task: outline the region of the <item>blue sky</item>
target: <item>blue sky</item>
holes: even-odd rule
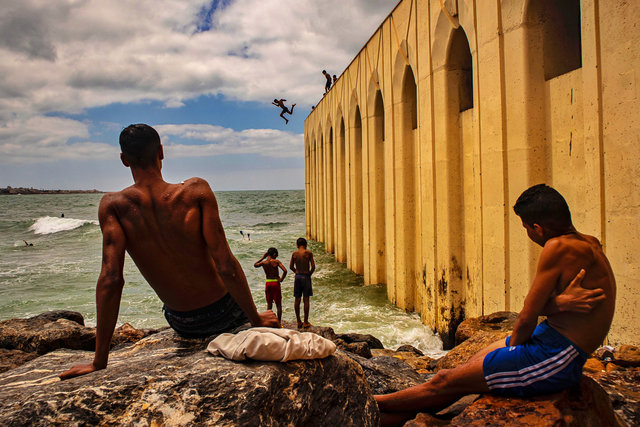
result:
[[[164,143],[166,158],[162,169],[166,180],[176,182],[196,175],[206,178],[216,190],[275,189],[303,188],[304,167],[303,150],[304,119],[322,96],[324,81],[322,68],[339,75],[397,2],[393,0],[310,1],[290,0],[216,0],[212,1],[140,0],[133,2],[115,2],[108,0],[22,0],[0,0],[0,113],[0,186],[48,188],[117,190],[132,183],[130,173],[119,163],[117,142],[120,129],[132,123],[147,123],[157,128]],[[297,103],[288,125],[279,117],[280,110],[270,103],[276,97]]]

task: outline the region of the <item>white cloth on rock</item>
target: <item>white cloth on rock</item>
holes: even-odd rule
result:
[[[250,359],[265,361],[278,361],[283,362],[301,359],[318,359],[328,357],[335,352],[336,346],[333,342],[314,333],[308,332],[302,333],[294,330],[278,328],[257,327],[242,331],[236,334],[226,333],[220,335],[210,342],[206,350],[215,356],[221,356],[231,360],[239,361]]]

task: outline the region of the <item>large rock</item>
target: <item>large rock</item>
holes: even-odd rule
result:
[[[11,350],[0,348],[0,373],[7,371],[23,364],[37,357],[39,355],[35,353],[29,353],[18,350],[15,349]]]
[[[23,425],[213,425],[220,426],[253,425],[268,426],[283,425],[351,425],[374,426],[378,424],[379,412],[361,368],[341,351],[323,360],[287,362],[257,362],[239,363],[212,356],[204,350],[207,341],[182,339],[169,329],[150,336],[134,344],[112,352],[107,369],[62,382],[56,376],[74,363],[90,361],[94,355],[90,352],[60,350],[49,353],[10,371],[0,375],[0,425],[14,426]]]
[[[343,334],[336,334],[336,338],[341,339],[347,343],[356,343],[363,342],[367,343],[369,349],[383,349],[384,347],[380,340],[373,336],[369,334],[349,333]]]
[[[489,315],[466,319],[459,325],[456,331],[455,338],[456,347],[480,331],[487,332],[512,332],[518,313],[505,311],[491,313]]]
[[[461,414],[452,419],[450,426],[497,426],[501,425],[538,426],[616,426],[623,425],[613,411],[611,404],[604,390],[594,381],[587,377],[583,377],[579,387],[556,394],[527,399],[498,397],[489,395],[485,395],[466,408]]]
[[[621,345],[613,354],[613,361],[616,365],[628,367],[640,367],[640,350],[638,347],[630,345]]]
[[[607,393],[612,403],[615,412],[628,426],[640,426],[640,371],[628,371],[622,371],[591,373],[587,375],[594,379]]]

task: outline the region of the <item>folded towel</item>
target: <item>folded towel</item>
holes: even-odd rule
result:
[[[220,335],[210,342],[206,349],[215,356],[219,355],[228,359],[237,361],[249,359],[268,361],[278,361],[283,362],[301,359],[316,359],[328,357],[335,352],[336,347],[333,342],[311,332],[300,332],[287,329],[259,327],[242,331],[236,334],[225,333]]]

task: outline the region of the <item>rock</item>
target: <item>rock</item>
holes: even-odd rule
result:
[[[456,331],[455,338],[456,346],[461,344],[479,331],[494,332],[512,332],[518,313],[505,311],[501,311],[484,316],[464,320],[458,327]]]
[[[498,397],[490,395],[485,395],[466,408],[460,415],[452,419],[450,426],[485,426],[489,425],[550,426],[616,426],[622,424],[614,412],[606,393],[592,378],[584,377],[579,386],[556,394],[527,399]]]
[[[111,345],[112,347],[124,344],[129,344],[134,343],[150,335],[158,332],[161,330],[166,330],[170,327],[166,327],[159,330],[155,329],[137,329],[128,323],[124,323],[124,324],[116,329],[113,336]]]
[[[347,343],[339,338],[335,340],[337,347],[343,351],[352,353],[365,358],[372,358],[371,350],[366,342],[359,342]]]
[[[640,425],[640,372],[634,371],[620,371],[614,372],[587,374],[590,378],[595,380],[605,391],[609,397],[615,412],[628,426],[636,426]]]
[[[583,370],[585,372],[589,372],[593,373],[597,372],[601,372],[605,371],[605,367],[603,363],[599,360],[595,358],[589,358],[585,363]]]
[[[408,352],[413,353],[419,356],[424,356],[424,353],[422,352],[418,349],[410,345],[402,345],[395,350],[398,352]]]
[[[377,426],[379,421],[378,409],[360,366],[340,351],[322,360],[286,362],[255,362],[239,363],[212,356],[204,350],[207,341],[182,339],[171,330],[166,330],[143,339],[132,345],[112,352],[107,369],[65,381],[59,381],[56,375],[76,363],[91,360],[93,353],[68,350],[54,351],[0,376],[0,425],[181,425],[208,425],[225,426],[248,425],[272,426],[281,425],[352,425]]]
[[[336,334],[336,338],[344,340],[346,343],[367,342],[369,349],[384,349],[384,347],[380,341],[375,337],[369,334],[349,333],[344,334]]]
[[[312,332],[317,334],[325,338],[335,342],[336,338],[337,338],[335,333],[333,329],[329,327],[317,326],[312,326],[309,328],[305,328],[297,329],[297,323],[285,321],[281,321],[282,327],[294,330],[298,330],[302,332]]]
[[[35,353],[30,353],[24,352],[20,350],[16,350],[0,349],[0,373],[7,371],[23,364],[39,356]]]
[[[605,370],[606,372],[623,371],[626,369],[615,364],[610,362],[611,363],[607,363]]]
[[[450,424],[449,420],[440,419],[432,415],[424,413],[418,413],[415,419],[409,421],[404,424],[404,427],[421,427],[442,426],[446,426]]]
[[[345,353],[360,365],[368,382],[373,394],[384,394],[397,391],[419,384],[423,383],[426,379],[415,371],[407,364],[399,358],[385,356],[375,357],[368,359],[348,353]]]
[[[628,367],[636,367],[640,366],[640,351],[637,346],[625,345],[621,345],[613,354],[613,360],[616,365]]]
[[[371,349],[371,352],[373,357],[384,356],[388,356],[393,357],[396,353],[394,350],[390,349]]]
[[[0,348],[14,349],[41,354],[61,348],[91,350],[95,349],[95,330],[85,327],[75,321],[64,318],[59,318],[53,322],[45,317],[36,317],[28,319],[12,319],[0,322]]]
[[[59,319],[66,319],[77,323],[82,326],[85,326],[84,318],[81,313],[75,311],[63,310],[57,310],[45,312],[30,318],[31,319],[41,319],[53,322],[57,321]]]
[[[443,369],[450,369],[465,363],[470,358],[478,352],[494,342],[500,340],[504,340],[508,335],[509,337],[511,331],[479,331],[456,347],[450,351],[436,362],[436,370]]]

